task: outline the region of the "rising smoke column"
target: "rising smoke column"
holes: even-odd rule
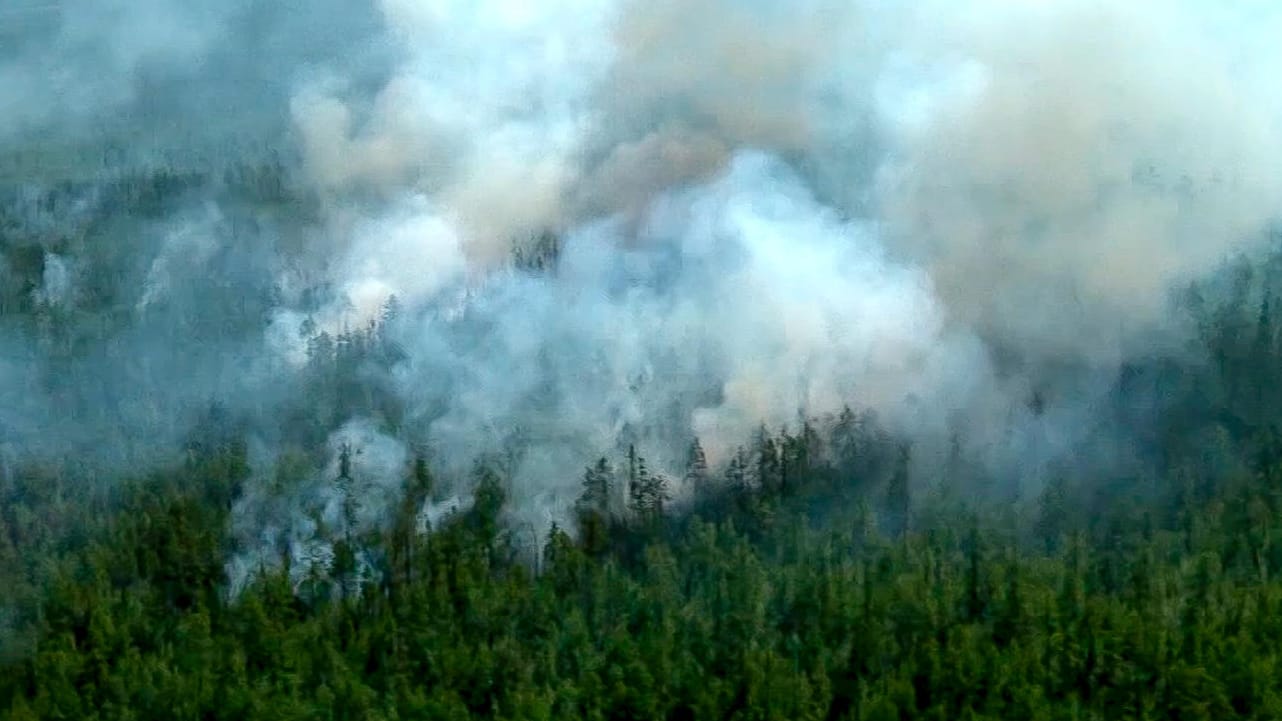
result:
[[[906,8],[883,3],[667,1],[627,3],[582,0],[538,4],[389,2],[382,5],[390,36],[408,58],[377,93],[365,100],[334,81],[302,89],[291,107],[311,178],[328,196],[351,245],[333,270],[347,303],[321,326],[368,318],[394,293],[410,311],[392,330],[407,356],[392,374],[409,411],[405,433],[426,439],[443,465],[460,477],[479,450],[519,449],[511,468],[515,515],[542,525],[564,514],[577,489],[576,467],[633,442],[672,475],[687,439],[697,436],[721,459],[760,425],[778,427],[854,405],[876,410],[890,428],[931,453],[965,427],[967,452],[999,472],[1015,470],[1032,480],[1079,441],[1124,359],[1171,346],[1180,333],[1165,310],[1169,291],[1246,248],[1271,218],[1279,199],[1277,97],[1257,69],[1278,66],[1277,51],[1252,40],[1280,23],[1277,12],[1258,7],[1215,10],[1193,3],[1138,3],[1119,9],[1092,2],[929,4]],[[511,244],[551,228],[561,234],[564,251],[554,274],[532,276],[502,267]],[[341,201],[357,188],[383,200],[358,207]],[[1049,405],[1030,410],[1028,399],[1049,389]]]
[[[128,117],[191,131],[254,132],[299,154],[291,180],[312,203],[307,217],[272,217],[250,233],[200,201],[130,234],[129,324],[102,357],[148,359],[106,376],[109,386],[146,385],[115,415],[116,398],[86,393],[94,413],[78,436],[109,426],[140,436],[186,423],[196,399],[222,401],[251,415],[263,445],[271,446],[277,407],[316,333],[363,327],[396,295],[405,311],[387,330],[406,355],[381,381],[404,401],[406,424],[378,431],[397,442],[426,446],[457,477],[477,454],[512,450],[514,509],[540,523],[563,512],[575,489],[574,469],[630,441],[670,471],[683,444],[697,434],[721,458],[763,421],[773,428],[850,403],[877,410],[887,425],[930,449],[964,426],[968,453],[999,469],[1035,468],[1071,450],[1123,361],[1177,346],[1183,331],[1167,311],[1168,292],[1254,245],[1282,198],[1278,90],[1280,12],[1263,3],[1136,2],[1120,7],[1090,0],[931,2],[720,0],[388,1],[299,14],[253,2],[183,5],[152,0],[156,30],[134,45],[123,30],[132,10],[108,3],[108,22],[69,12],[42,56],[26,43],[0,58],[0,95],[30,100],[0,128],[0,139],[26,139],[47,121],[78,143],[91,143],[95,124],[129,127]],[[51,242],[40,302],[74,309],[88,259]],[[209,326],[188,321],[248,290],[256,298],[248,333],[211,341]],[[0,337],[0,398],[14,397],[45,364],[40,353]],[[563,240],[556,271],[534,276],[508,268],[512,247],[550,230]],[[26,398],[4,417],[9,428],[41,428],[47,403]],[[178,377],[188,357],[199,359],[196,384],[147,382]],[[209,112],[231,99],[256,110],[242,118]],[[219,268],[216,279],[179,261],[190,257]],[[1038,413],[1027,408],[1034,392],[1046,400]]]

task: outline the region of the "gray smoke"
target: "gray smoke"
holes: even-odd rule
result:
[[[103,262],[120,267],[118,326],[94,344],[73,385],[88,417],[73,424],[84,441],[108,423],[153,440],[158,429],[189,427],[194,408],[212,399],[247,417],[262,448],[258,484],[238,509],[238,536],[316,533],[306,513],[267,501],[282,420],[322,333],[333,337],[381,318],[394,296],[401,309],[383,330],[398,352],[389,366],[360,371],[403,407],[401,419],[329,418],[329,455],[284,495],[323,511],[338,436],[360,435],[370,475],[370,525],[398,489],[410,445],[427,448],[446,478],[465,479],[476,456],[497,453],[511,478],[514,520],[540,525],[565,515],[585,463],[634,442],[661,469],[679,478],[682,447],[698,436],[716,463],[761,425],[777,428],[853,406],[875,410],[890,430],[915,439],[927,460],[963,428],[967,453],[1002,473],[1018,466],[1029,481],[1074,447],[1123,361],[1178,347],[1185,331],[1168,310],[1169,293],[1258,243],[1282,199],[1282,93],[1271,79],[1282,69],[1282,11],[1260,2],[1054,0],[1042,3],[719,0],[398,0],[285,9],[266,3],[64,3],[6,11],[30,24],[0,56],[0,97],[17,109],[0,121],[0,144],[13,155],[64,154],[107,142],[147,146],[206,148],[243,136],[284,157],[293,212],[233,206],[197,193],[180,212],[122,224],[120,248],[81,247],[64,233],[34,231],[45,215],[28,212],[20,225],[42,240],[42,283],[30,295],[47,312],[75,312],[96,295],[88,276]],[[0,351],[6,443],[57,453],[67,442],[35,440],[54,402],[16,393],[49,364],[45,354],[4,339]],[[560,260],[546,273],[511,268],[512,247],[549,231],[561,238]],[[198,322],[212,308],[231,308],[240,325]],[[89,383],[122,386],[101,398],[83,390]],[[50,223],[75,226],[76,205]]]

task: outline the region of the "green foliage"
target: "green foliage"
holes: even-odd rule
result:
[[[1282,376],[1276,274],[1241,272],[1217,293],[1193,288],[1187,302],[1207,364],[1178,365],[1159,360],[1124,371],[1117,398],[1136,385],[1165,401],[1136,443],[1153,461],[1153,477],[1123,482],[1065,466],[1018,509],[967,508],[910,487],[910,452],[869,414],[851,410],[775,432],[765,428],[714,470],[697,439],[690,445],[683,481],[693,497],[673,514],[670,484],[632,447],[623,459],[602,459],[585,469],[571,528],[552,526],[538,553],[523,553],[505,527],[509,488],[495,463],[475,466],[472,509],[425,530],[417,514],[447,478],[436,478],[422,456],[406,472],[401,499],[378,534],[355,536],[361,494],[351,471],[353,448],[341,448],[338,471],[345,521],[330,564],[296,588],[288,567],[263,571],[233,598],[223,568],[233,551],[228,519],[248,472],[245,445],[216,408],[193,436],[181,465],[150,477],[88,486],[64,466],[0,472],[0,717],[16,719],[825,719],[1273,719],[1282,717]],[[305,450],[351,413],[397,419],[397,403],[357,372],[365,363],[393,363],[397,353],[376,324],[335,337],[317,334],[310,349],[305,395],[275,477],[285,490],[312,468]],[[16,284],[0,291],[0,314],[30,316],[33,338],[73,349],[86,329],[35,307],[31,292],[44,261],[31,242],[4,249]],[[127,203],[156,210],[180,197],[198,180],[177,173],[119,182]],[[281,174],[269,166],[228,170],[226,191],[251,204],[283,203]],[[526,272],[554,272],[559,243],[549,234],[521,251],[514,263]],[[972,473],[958,450],[941,468],[950,484]],[[41,200],[52,213],[75,197],[71,190]],[[391,302],[380,323],[394,323],[400,310]],[[1134,409],[1122,407],[1110,422],[1127,423]],[[107,302],[114,292],[106,280],[95,291]]]
[[[68,547],[40,593],[35,644],[3,662],[0,703],[9,718],[140,718],[871,719],[1274,718],[1282,704],[1282,586],[1276,581],[1279,559],[1268,551],[1279,510],[1266,488],[1282,458],[1268,458],[1269,470],[1215,504],[1187,509],[1218,543],[1189,550],[1178,527],[1131,526],[1108,545],[1072,531],[1054,549],[997,531],[981,517],[883,537],[870,530],[859,503],[813,524],[788,495],[760,501],[776,509],[770,532],[750,528],[753,515],[733,510],[720,519],[666,517],[661,530],[623,524],[639,552],[617,554],[552,528],[536,575],[501,549],[504,537],[495,533],[505,498],[502,479],[489,466],[477,466],[477,503],[472,512],[423,537],[392,526],[373,546],[403,545],[395,583],[302,600],[282,572],[264,572],[235,600],[220,592],[226,506],[216,500],[246,472],[240,449],[228,448],[194,460],[183,473],[136,484],[82,546]],[[601,461],[585,473],[583,510],[601,511],[600,481],[610,464]],[[421,461],[405,483],[422,500],[433,482]],[[816,479],[798,477],[797,495]]]

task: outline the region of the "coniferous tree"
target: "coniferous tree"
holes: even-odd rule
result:
[[[862,450],[860,446],[860,419],[849,406],[844,406],[832,428],[830,445],[837,471],[844,476],[848,477],[855,472]]]
[[[1035,532],[1041,539],[1048,553],[1055,551],[1058,547],[1068,516],[1065,482],[1063,478],[1057,476],[1051,480],[1043,490],[1038,500],[1038,509],[1035,524]]]
[[[407,581],[412,578],[415,552],[419,527],[419,514],[432,492],[433,481],[426,459],[420,455],[415,458],[409,475],[403,485],[400,503],[397,508],[391,532],[390,560],[393,568],[390,581]]]
[[[644,525],[653,525],[661,519],[667,502],[670,498],[667,479],[663,475],[655,473],[646,473],[638,482],[638,489],[634,497],[634,510]]]
[[[900,445],[896,464],[886,489],[886,514],[889,533],[894,537],[902,537],[907,534],[910,525],[911,501],[909,486],[909,472],[910,450],[908,445],[905,443]]]
[[[804,418],[799,431],[795,436],[783,432],[779,454],[779,489],[781,493],[789,493],[800,481],[813,479],[822,464],[820,460],[823,455],[822,442],[813,424]]]
[[[747,455],[744,449],[740,446],[730,458],[725,473],[726,486],[743,497],[752,492],[752,482]]]
[[[1274,410],[1272,401],[1279,397],[1275,384],[1269,381],[1269,373],[1265,370],[1275,356],[1276,338],[1272,317],[1270,292],[1266,291],[1259,310],[1252,350],[1251,365],[1249,371],[1253,379],[1255,412],[1253,422],[1262,425],[1270,421],[1269,415]]]
[[[779,453],[779,449],[775,441],[765,426],[761,426],[758,431],[753,448],[753,455],[755,462],[753,469],[754,485],[759,488],[765,493],[778,493],[781,489],[782,483]]]
[[[336,484],[341,497],[341,507],[344,526],[344,533],[350,541],[353,530],[357,525],[357,519],[360,503],[355,480],[352,473],[352,457],[354,452],[350,444],[344,442],[339,451],[339,469]]]
[[[627,456],[629,507],[634,516],[645,525],[651,522],[662,506],[662,497],[666,492],[664,480],[653,475],[648,468],[644,458],[636,450],[635,445],[630,445]]]
[[[499,532],[499,516],[506,501],[507,495],[499,475],[488,463],[478,462],[473,469],[473,480],[475,485],[473,505],[471,515],[474,527],[478,532],[485,546],[492,549]]]
[[[613,483],[613,472],[606,458],[602,457],[596,464],[585,469],[583,480],[581,485],[582,489],[576,505],[580,511],[592,512],[605,516],[609,515]]]
[[[699,440],[695,438],[688,449],[684,482],[686,487],[698,495],[705,495],[708,490],[708,486],[710,482],[709,469],[705,452]]]
[[[576,502],[575,508],[579,533],[585,549],[590,553],[599,553],[604,551],[607,545],[611,514],[611,502],[614,492],[613,470],[604,456],[596,464],[585,469],[581,492]]]

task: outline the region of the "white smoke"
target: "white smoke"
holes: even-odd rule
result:
[[[442,458],[463,469],[480,446],[500,447],[516,432],[535,448],[515,469],[517,504],[569,503],[578,487],[576,469],[628,436],[676,476],[677,453],[692,436],[701,437],[715,462],[764,422],[772,428],[795,424],[801,414],[837,413],[847,403],[884,410],[889,419],[907,421],[905,402],[913,394],[933,404],[964,405],[987,380],[982,347],[964,335],[948,335],[926,274],[888,261],[871,226],[846,222],[814,200],[794,172],[765,154],[746,151],[715,181],[658,197],[635,231],[619,219],[588,225],[567,235],[557,273],[545,276],[506,274],[474,292],[461,316],[428,312],[399,330],[408,358],[397,371],[401,394],[427,417],[420,419]]]
[[[1278,94],[1260,68],[1280,68],[1279,52],[1262,40],[1282,15],[1265,7],[1214,10],[1198,3],[932,3],[910,7],[884,3],[571,0],[541,3],[388,0],[382,5],[387,31],[405,61],[368,104],[335,80],[301,90],[292,107],[311,180],[336,203],[360,190],[385,199],[354,225],[332,271],[346,318],[368,319],[394,294],[411,310],[395,334],[407,356],[394,373],[409,410],[408,433],[421,434],[459,476],[479,452],[521,447],[512,467],[514,504],[531,518],[562,514],[578,488],[575,469],[624,442],[638,442],[667,472],[678,474],[680,444],[697,435],[716,461],[763,423],[773,429],[850,405],[874,409],[895,431],[938,440],[964,422],[973,451],[995,462],[1038,463],[1069,448],[1093,392],[1090,377],[1067,384],[1078,394],[1036,417],[1024,407],[1043,361],[1108,371],[1164,332],[1167,292],[1245,247],[1273,216],[1282,192]],[[561,232],[564,249],[555,273],[536,277],[500,269],[512,243],[550,228]],[[1031,361],[1021,376],[993,367],[993,347]]]
[[[406,442],[429,446],[448,477],[463,478],[478,454],[505,454],[518,521],[542,524],[572,503],[582,465],[633,442],[662,470],[679,476],[680,448],[697,435],[716,461],[763,423],[772,429],[851,406],[874,409],[889,427],[931,446],[964,427],[970,453],[998,467],[1018,463],[1031,469],[1069,451],[1118,364],[1180,335],[1167,307],[1169,292],[1257,243],[1282,202],[1281,10],[1261,2],[1047,0],[1039,3],[731,0],[381,0],[371,48],[281,69],[291,97],[280,110],[301,156],[299,179],[320,206],[289,251],[267,248],[275,281],[261,369],[302,365],[312,336],[365,326],[397,298],[404,311],[387,329],[401,354],[386,382],[406,407],[402,427],[352,438],[401,463]],[[76,19],[55,34],[55,60],[35,62],[30,48],[0,66],[0,98],[24,91],[58,58],[74,71],[99,58],[109,73],[100,88],[60,74],[12,124],[25,132],[73,104],[109,109],[136,105],[148,73],[167,63],[190,67],[235,48],[234,23],[258,18],[253,2],[185,11],[153,0],[159,11],[145,42],[131,47],[114,28],[134,15],[121,9],[102,23],[104,38]],[[138,313],[195,284],[180,266],[222,257],[206,240],[173,232],[145,268]],[[559,262],[545,273],[508,268],[512,248],[551,230],[562,240]],[[41,294],[74,298],[75,263],[52,256]],[[303,47],[309,29],[290,25],[272,36]],[[1046,385],[1057,390],[1036,413],[1025,406]],[[374,482],[371,499],[395,492]],[[402,474],[393,463],[369,473]]]
[[[1030,5],[980,2],[963,16],[950,7],[916,30],[906,55],[919,79],[886,78],[888,155],[879,170],[878,205],[890,242],[927,267],[956,319],[1035,357],[1080,357],[1108,365],[1152,341],[1148,334],[1161,319],[1167,292],[1235,254],[1275,216],[1282,196],[1279,92],[1261,71],[1279,68],[1282,55],[1253,41],[1282,27],[1278,10],[1230,3],[1227,10],[1203,3],[1141,2],[1124,5],[1063,1]]]
[[[44,269],[41,287],[33,291],[34,300],[39,304],[49,307],[58,307],[65,306],[72,302],[75,290],[73,280],[73,270],[69,266],[67,260],[55,253],[47,252],[44,257]]]
[[[289,466],[278,457],[256,458],[258,468],[276,467],[277,477],[256,479],[237,502],[231,531],[243,550],[230,559],[227,568],[233,594],[263,568],[275,569],[288,562],[292,581],[296,587],[314,572],[329,572],[335,558],[334,543],[337,539],[359,539],[368,533],[385,527],[400,499],[409,459],[404,445],[380,430],[369,419],[354,419],[331,434],[326,443],[327,465],[300,478],[280,477],[280,468]]]

